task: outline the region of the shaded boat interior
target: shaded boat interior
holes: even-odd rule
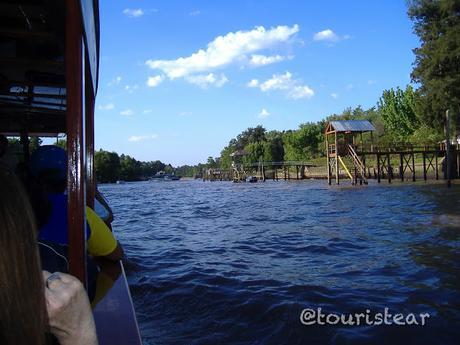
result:
[[[98,80],[99,46],[99,25],[98,0],[84,0],[27,0],[21,1],[1,0],[0,5],[0,133],[9,136],[21,137],[24,149],[24,162],[28,161],[28,137],[56,136],[65,133],[67,140],[68,163],[69,243],[70,272],[84,282],[86,281],[85,262],[85,243],[84,232],[85,222],[84,209],[85,205],[93,207],[95,194],[94,159],[94,104]],[[125,273],[121,262],[116,263],[100,262],[101,272],[111,279],[93,308],[100,344],[141,344],[140,336]]]

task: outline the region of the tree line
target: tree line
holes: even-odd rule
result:
[[[139,161],[129,155],[119,154],[115,152],[109,152],[101,149],[96,151],[94,156],[95,172],[97,181],[103,183],[112,183],[118,180],[133,181],[143,180],[155,175],[158,171],[163,171],[167,173],[171,173],[175,170],[170,164],[166,164],[158,160],[147,162]]]
[[[142,180],[162,171],[169,173],[174,172],[181,176],[192,176],[201,174],[206,168],[215,168],[228,169],[231,165],[233,153],[244,152],[243,163],[254,163],[260,161],[298,161],[313,160],[321,157],[325,154],[323,133],[327,122],[333,120],[370,120],[376,128],[374,135],[374,143],[378,145],[387,145],[393,143],[410,143],[418,145],[434,144],[444,139],[445,110],[450,109],[453,120],[452,130],[458,135],[460,131],[460,0],[408,0],[408,14],[414,24],[414,31],[418,36],[421,43],[420,47],[414,49],[415,59],[411,76],[416,88],[410,85],[402,89],[398,87],[383,91],[382,95],[373,107],[364,110],[361,106],[346,109],[338,114],[331,114],[321,121],[302,123],[296,130],[276,131],[268,131],[262,126],[247,129],[231,140],[222,150],[219,157],[209,157],[207,161],[194,166],[186,165],[175,168],[160,161],[141,162],[127,155],[101,150],[95,152],[95,161],[96,177],[99,182],[114,182],[118,180]],[[32,141],[31,146],[38,146],[40,142]],[[65,142],[60,140],[59,145],[65,147]],[[19,145],[19,141],[11,144]]]
[[[411,74],[412,80],[418,88],[408,85],[403,89],[397,87],[384,91],[374,107],[363,110],[361,106],[345,109],[341,114],[333,114],[318,122],[309,122],[300,124],[298,129],[285,131],[267,131],[261,126],[249,128],[230,141],[217,158],[208,157],[207,167],[229,168],[232,161],[231,155],[236,152],[244,152],[243,163],[254,163],[260,160],[271,161],[309,160],[321,157],[325,154],[323,133],[328,120],[370,120],[376,128],[374,135],[375,143],[381,145],[410,143],[417,145],[435,144],[444,138],[445,111],[449,108],[452,115],[453,127],[457,136],[460,132],[460,0],[409,0],[408,5],[408,14],[414,23],[414,32],[420,37],[421,47],[414,49],[415,59],[413,70]]]
[[[445,111],[449,108],[453,116],[453,129],[460,134],[460,0],[408,0],[408,14],[414,24],[414,31],[420,39],[421,45],[414,50],[415,60],[411,76],[415,86],[409,85],[402,89],[398,87],[383,91],[382,95],[373,107],[364,110],[361,106],[346,109],[338,114],[331,114],[321,121],[302,123],[296,130],[276,131],[268,131],[262,126],[246,129],[231,140],[222,150],[219,157],[209,157],[207,162],[192,166],[186,165],[175,169],[177,174],[183,176],[192,176],[202,173],[204,169],[211,168],[227,169],[231,166],[232,154],[242,152],[242,163],[254,163],[260,161],[298,161],[313,160],[321,157],[325,154],[324,143],[324,132],[327,122],[333,120],[370,120],[376,128],[374,135],[374,143],[378,145],[400,144],[408,143],[419,145],[434,144],[444,139],[443,129],[445,121]],[[127,180],[152,174],[159,170],[173,168],[160,162],[139,162],[128,156],[100,151],[96,153],[96,169],[98,177],[101,181],[114,180],[114,176]],[[369,141],[369,137],[365,137],[364,141]]]

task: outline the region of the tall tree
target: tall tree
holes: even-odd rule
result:
[[[457,115],[457,131],[460,131],[460,0],[409,0],[409,15],[414,22],[414,30],[421,40],[421,47],[413,50],[416,56],[412,78],[421,85],[419,90],[420,98],[420,108],[425,123],[440,128],[442,126],[446,109],[450,109]]]
[[[419,126],[419,121],[416,115],[415,108],[415,93],[411,86],[409,86],[403,91],[398,87],[396,90],[392,89],[383,91],[383,94],[378,103],[378,110],[380,113],[385,126],[385,128],[392,139],[402,142],[409,141],[410,137]]]
[[[95,159],[95,169],[96,179],[100,182],[114,182],[119,179],[120,167],[120,159],[117,153],[105,151],[101,149],[95,152],[94,161]]]

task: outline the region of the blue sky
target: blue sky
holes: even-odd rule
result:
[[[175,165],[203,163],[210,156],[218,156],[229,140],[248,127],[262,125],[268,130],[296,129],[300,123],[319,120],[333,113],[339,113],[347,107],[361,105],[365,108],[375,105],[384,89],[408,85],[414,57],[412,50],[420,44],[412,29],[412,24],[407,16],[405,1],[301,1],[297,0],[261,1],[174,1],[118,1],[100,0],[101,35],[101,54],[100,79],[96,107],[96,148],[128,154],[139,160],[159,160]]]

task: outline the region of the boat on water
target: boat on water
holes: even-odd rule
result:
[[[94,107],[98,84],[99,58],[99,0],[36,0],[32,1],[0,1],[0,132],[8,137],[20,138],[23,150],[21,165],[26,168],[30,158],[30,137],[57,137],[62,134],[66,135],[67,162],[68,234],[69,242],[68,253],[70,273],[79,279],[86,287],[87,277],[86,267],[85,210],[86,205],[94,209],[96,192],[94,165]],[[102,260],[99,264],[100,273],[111,278],[110,284],[100,285],[108,281],[99,281],[96,290],[102,292],[92,304],[99,344],[124,345],[137,345],[142,343],[126,277],[122,262],[106,262]]]
[[[181,177],[174,175],[165,175],[163,179],[166,181],[177,181],[181,179]]]
[[[246,177],[245,181],[250,183],[254,183],[258,182],[258,180],[256,176],[250,176]]]
[[[176,175],[173,173],[170,174],[163,171],[159,171],[148,180],[155,181],[176,181],[181,179],[181,177]]]
[[[124,184],[127,183],[123,180],[118,180],[117,179],[116,184]]]

